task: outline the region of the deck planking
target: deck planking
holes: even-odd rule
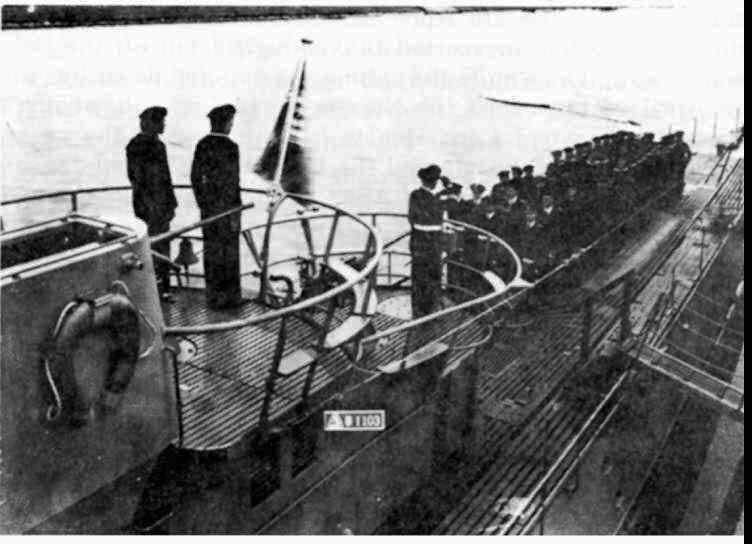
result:
[[[571,376],[579,358],[579,340],[580,314],[568,315],[564,311],[559,319],[539,319],[529,328],[538,332],[526,336],[538,348],[527,351],[514,346],[509,334],[498,337],[481,364],[481,375],[486,381],[479,386],[482,407],[486,402],[485,413],[493,412],[494,406],[527,393],[526,414],[516,418],[486,417],[481,457],[475,481],[432,531],[439,534],[488,534],[513,533],[522,528],[509,523],[509,512],[497,507],[499,499],[515,497],[524,501],[536,483],[545,472],[539,461],[529,462],[537,449],[546,445],[555,457],[586,420],[589,409],[595,406],[597,397],[589,397],[586,407],[576,406],[557,418],[553,415],[560,400],[558,389]],[[632,330],[640,331],[645,325],[651,309],[665,289],[673,271],[683,274],[690,273],[694,263],[687,264],[687,256],[697,257],[697,236],[692,231],[691,218],[715,193],[701,186],[712,163],[706,159],[707,167],[688,172],[688,184],[694,183],[701,187],[686,194],[674,211],[679,220],[663,244],[637,271],[637,296],[631,307]],[[593,311],[594,345],[618,338],[619,293],[612,293]],[[743,191],[739,197],[739,176],[743,179],[743,162],[728,175],[732,178],[714,198],[743,205]],[[528,392],[531,385],[541,387],[537,399]],[[542,421],[548,421],[543,433],[540,428]],[[541,338],[550,338],[549,343],[541,343]],[[664,258],[665,251],[671,251],[668,259]],[[714,183],[720,183],[719,172]]]

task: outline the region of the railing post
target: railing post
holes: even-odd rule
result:
[[[78,193],[74,192],[70,194],[71,200],[71,212],[75,213],[76,212],[78,211]]]
[[[373,251],[373,247],[375,243],[373,234],[369,232],[367,243],[362,256],[364,263],[368,260]]]
[[[325,265],[328,265],[335,237],[340,215],[339,211],[336,211],[334,216],[332,222],[325,250],[323,261]]]
[[[715,139],[717,136],[718,112],[714,114],[713,131],[713,138]]]
[[[702,273],[704,266],[704,250],[706,246],[705,242],[705,238],[706,230],[704,220],[702,220],[700,226],[701,232],[700,253],[699,264],[698,277],[698,281]]]
[[[483,270],[489,270],[488,262],[490,255],[490,240],[484,237],[484,248],[483,257],[481,262],[483,262]]]
[[[585,362],[590,359],[591,343],[591,335],[593,306],[593,296],[591,295],[584,301],[583,316],[583,323],[581,343],[581,362]]]
[[[315,251],[311,229],[309,219],[305,217],[301,217],[300,224],[303,231],[310,258],[313,263],[314,267],[313,271],[315,274],[315,262],[314,257]]]
[[[264,304],[266,299],[266,295],[268,288],[268,281],[270,250],[270,244],[271,230],[274,223],[274,219],[278,210],[286,197],[284,195],[274,203],[270,203],[267,217],[266,228],[264,234],[261,256],[263,261],[261,267],[261,280],[258,299]]]
[[[290,427],[286,426],[275,430],[276,438],[276,457],[279,480],[279,484],[281,488],[290,483],[293,478],[295,442]]]
[[[270,371],[266,381],[265,391],[265,395],[260,414],[259,420],[262,431],[266,433],[268,429],[269,412],[272,398],[274,394],[275,387],[281,361],[286,341],[286,330],[287,314],[281,318],[280,330],[276,346]]]
[[[327,312],[324,321],[317,343],[317,351],[320,352],[324,349],[325,343],[337,306],[336,301],[336,297],[330,297]],[[303,406],[306,406],[317,368],[318,361],[318,357],[308,366],[302,394],[302,398]]]
[[[623,295],[621,311],[620,342],[622,347],[631,335],[631,302],[633,294],[634,276],[634,271],[632,270],[625,276],[623,284]]]
[[[462,430],[462,442],[465,448],[464,455],[467,458],[475,458],[476,454],[477,435],[476,435],[478,427],[476,419],[478,408],[478,399],[477,388],[480,364],[478,350],[470,356],[470,361],[466,368],[467,383],[464,414],[464,426]]]
[[[184,445],[184,433],[183,412],[182,397],[180,388],[179,369],[176,350],[171,346],[165,345],[163,352],[170,353],[172,360],[173,377],[177,415],[178,433],[178,444],[181,449]]]
[[[693,122],[693,127],[692,138],[691,143],[694,144],[696,143],[697,127],[698,123],[697,117],[694,117]]]

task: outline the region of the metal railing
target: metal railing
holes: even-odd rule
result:
[[[284,194],[275,206],[275,213],[283,202],[291,198],[330,210],[333,214],[318,216],[323,219],[335,216],[348,218],[362,227],[367,235],[368,241],[361,253],[364,257],[368,251],[369,255],[356,277],[345,282],[328,292],[281,309],[271,311],[247,320],[235,320],[217,324],[204,325],[199,327],[166,327],[163,332],[167,335],[172,335],[217,332],[246,327],[312,307],[351,288],[369,277],[376,267],[382,251],[380,239],[369,225],[358,216],[336,206],[308,196]],[[116,192],[131,192],[132,186],[97,187],[54,192],[6,200],[0,203],[4,207],[26,203],[63,197],[69,199],[69,208],[66,216],[79,215],[80,196]],[[193,240],[202,240],[201,236],[188,234],[230,215],[241,214],[255,206],[252,202],[210,218],[195,222],[188,225],[151,238],[152,243],[171,241],[176,239],[187,238]],[[264,227],[267,250],[270,243],[272,227],[292,222],[310,221],[311,217],[296,217],[274,220],[274,214],[270,214],[267,222],[243,230],[253,231]],[[261,189],[241,188],[241,193],[266,197],[267,192]],[[193,191],[190,185],[176,184],[174,189]],[[335,223],[332,229],[332,239],[336,228]],[[116,223],[107,222],[110,226]],[[201,277],[200,273],[193,276]]]

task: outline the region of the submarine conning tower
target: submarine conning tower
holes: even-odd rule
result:
[[[1,233],[2,352],[0,382],[0,533],[22,533],[64,510],[141,465],[148,464],[177,435],[171,370],[164,363],[161,329],[163,322],[145,227],[124,227],[76,214]],[[129,520],[137,504],[126,504],[137,493],[122,496],[123,503],[108,509],[107,526],[124,526]],[[91,517],[77,519],[83,532],[99,532]]]

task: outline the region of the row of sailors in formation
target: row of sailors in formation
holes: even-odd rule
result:
[[[593,142],[584,142],[552,152],[553,160],[547,167],[545,176],[536,175],[533,166],[516,167],[498,172],[498,181],[488,192],[483,185],[476,183],[469,186],[473,197],[461,200],[462,186],[441,175],[440,167],[432,165],[418,172],[425,190],[440,179],[444,188],[435,195],[438,211],[432,211],[428,190],[417,199],[410,195],[410,218],[414,235],[425,239],[426,227],[437,221],[437,215],[445,211],[450,218],[478,226],[498,236],[511,245],[523,261],[526,279],[532,279],[544,273],[566,256],[590,243],[617,221],[636,210],[652,197],[668,191],[675,196],[682,193],[684,175],[691,153],[680,131],[657,140],[649,132],[639,137],[631,132],[622,131],[593,138]],[[464,246],[454,258],[465,259],[471,266],[479,253],[472,250],[476,241],[465,236]],[[425,207],[428,213],[420,213],[419,206]],[[417,246],[427,247],[425,241]]]

